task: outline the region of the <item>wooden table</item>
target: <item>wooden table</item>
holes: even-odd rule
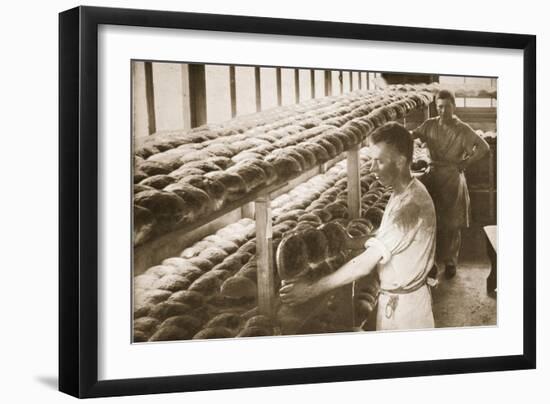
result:
[[[486,282],[487,292],[491,294],[495,293],[497,289],[497,225],[492,225],[490,226],[486,226],[483,228],[487,241],[487,251],[491,264],[491,270]]]

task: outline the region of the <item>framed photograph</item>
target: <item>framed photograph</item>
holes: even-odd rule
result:
[[[535,36],[527,35],[144,10],[79,7],[59,14],[60,144],[59,390],[81,398],[525,369],[536,367],[535,184],[535,65]]]

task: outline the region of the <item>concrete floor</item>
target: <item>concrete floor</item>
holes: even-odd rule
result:
[[[486,279],[490,271],[490,263],[486,253],[486,245],[481,226],[475,226],[463,231],[463,241],[456,276],[449,280],[444,277],[444,267],[440,266],[438,278],[439,282],[438,286],[432,290],[434,318],[436,327],[490,326],[495,325],[497,320],[496,309],[497,301],[495,296],[489,296],[486,291]]]

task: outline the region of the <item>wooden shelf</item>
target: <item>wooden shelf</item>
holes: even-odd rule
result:
[[[243,217],[243,212],[246,216],[255,217],[256,222],[258,275],[258,309],[259,313],[270,316],[274,315],[274,271],[271,221],[271,198],[286,192],[303,182],[316,175],[326,172],[327,168],[346,158],[347,162],[348,184],[348,206],[350,210],[350,217],[355,218],[361,216],[361,192],[359,172],[360,166],[359,151],[362,144],[357,144],[335,158],[315,166],[305,172],[266,187],[259,188],[234,201],[228,203],[219,210],[204,216],[193,222],[134,247],[133,262],[133,271],[134,276],[141,274],[148,268],[161,262],[168,257],[176,256],[187,246],[225,225],[236,221]],[[420,110],[424,117],[429,116],[428,106],[424,106],[410,112]],[[250,206],[254,201],[254,211]]]

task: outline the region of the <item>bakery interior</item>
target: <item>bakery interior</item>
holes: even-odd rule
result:
[[[465,171],[471,203],[471,226],[464,229],[456,276],[447,280],[441,270],[431,288],[435,328],[487,326],[497,325],[496,240],[497,200],[496,196],[497,78],[294,68],[132,61],[133,244],[132,293],[133,343],[334,333],[358,331],[373,332],[373,311],[360,297],[374,282],[371,275],[292,309],[281,303],[278,293],[282,279],[298,275],[314,280],[336,270],[354,256],[342,248],[331,224],[340,223],[350,236],[372,233],[378,227],[391,192],[374,177],[368,152],[368,135],[386,122],[397,121],[412,131],[426,119],[438,115],[433,100],[435,92],[442,88],[453,90],[456,98],[456,114],[490,144],[490,152]],[[426,146],[416,139],[411,170],[420,180],[429,169],[430,157]],[[303,236],[300,243],[287,242],[297,234]]]

